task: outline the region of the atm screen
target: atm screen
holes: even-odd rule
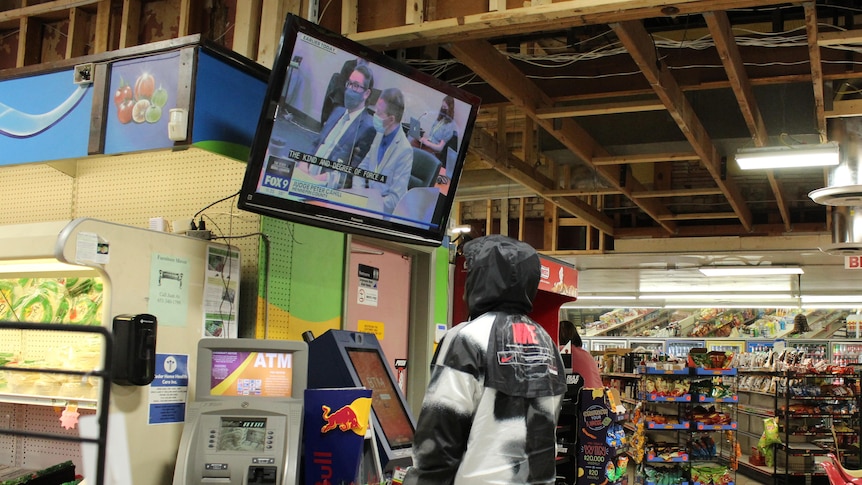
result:
[[[211,378],[210,387],[210,395],[216,396],[293,397],[293,355],[288,352],[270,352],[236,351],[225,350],[212,352],[210,371]]]
[[[222,417],[217,444],[217,451],[252,451],[257,452],[264,451],[265,438],[266,434],[266,418],[236,418]]]
[[[413,439],[413,427],[406,411],[396,391],[379,353],[373,349],[346,349],[356,373],[364,387],[372,390],[372,409],[378,420],[391,449],[396,449],[411,446]]]

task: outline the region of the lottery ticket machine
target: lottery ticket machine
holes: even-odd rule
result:
[[[303,395],[307,385],[308,351],[306,342],[247,339],[206,338],[199,341],[196,375],[197,392],[195,401],[190,405],[182,435],[173,480],[173,485],[210,484],[239,485],[265,484],[294,485],[299,481]]]

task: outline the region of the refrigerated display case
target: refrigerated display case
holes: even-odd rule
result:
[[[627,348],[628,343],[626,339],[622,338],[618,339],[612,339],[608,338],[602,339],[595,339],[590,339],[590,351],[605,351],[611,349],[620,349]]]
[[[630,338],[628,341],[628,347],[637,352],[645,352],[652,353],[655,355],[666,354],[665,340],[661,339],[642,339]]]
[[[667,342],[667,354],[673,357],[680,358],[686,358],[692,348],[705,348],[705,340],[699,339],[669,339]]]
[[[845,365],[862,363],[862,342],[858,341],[831,341],[829,346],[831,350],[830,359],[837,365]]]
[[[745,348],[745,341],[715,339],[717,340],[706,340],[706,347],[708,351],[729,351],[735,354],[743,352]]]
[[[21,315],[26,311],[32,321],[61,324],[73,310],[54,311],[64,306],[48,296],[49,290],[62,282],[67,287],[74,280],[90,280],[87,297],[101,302],[98,308],[83,304],[78,308],[93,324],[111,329],[114,316],[122,314],[153,314],[159,319],[156,341],[156,379],[148,386],[111,385],[109,413],[112,430],[126,430],[118,436],[108,433],[108,468],[121,467],[129,479],[116,482],[134,485],[157,485],[170,482],[185,416],[185,406],[194,393],[194,380],[189,378],[189,362],[195,361],[197,341],[205,334],[211,315],[206,314],[212,299],[223,298],[225,288],[238,288],[239,278],[213,289],[209,283],[215,248],[231,255],[233,248],[199,239],[91,219],[0,226],[0,280],[11,280],[34,289],[38,297],[25,298],[15,305]],[[13,392],[0,393],[0,411],[11,417],[8,427],[20,432],[33,433],[60,431],[78,436],[78,429],[61,429],[56,410],[74,403],[82,417],[96,413],[99,404],[93,389],[84,389],[88,394],[68,395],[77,389],[24,383]],[[32,338],[7,333],[0,336],[1,349],[21,362],[65,359],[72,370],[94,361],[98,367],[101,357],[99,346],[94,360],[88,340]],[[79,443],[72,441],[50,442],[25,436],[0,437],[12,464],[37,470],[71,458],[79,471],[85,469]],[[159,273],[171,272],[174,279],[159,281]],[[50,317],[42,310],[50,308]]]
[[[745,350],[747,352],[763,352],[768,351],[773,349],[775,342],[774,340],[747,340]]]

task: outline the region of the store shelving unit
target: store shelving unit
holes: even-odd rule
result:
[[[736,370],[732,369],[715,370],[696,368],[667,369],[652,367],[641,367],[642,374],[640,399],[645,403],[644,426],[648,440],[645,457],[639,473],[647,485],[658,473],[673,476],[676,484],[694,482],[697,468],[708,464],[726,464],[736,460],[736,406],[738,399],[735,389]],[[731,381],[731,392],[713,393],[706,389],[712,389],[719,384],[726,387],[725,381]]]
[[[76,369],[72,366],[56,368],[0,366],[0,370],[10,374],[15,373],[48,376],[62,376],[74,379],[94,378],[98,380],[98,393],[95,399],[80,400],[76,398],[61,398],[36,394],[22,395],[7,394],[0,398],[4,402],[32,405],[67,407],[71,403],[80,408],[87,407],[97,409],[98,433],[95,437],[64,433],[40,432],[19,428],[0,428],[0,435],[54,442],[87,443],[96,445],[95,484],[102,485],[105,481],[108,415],[110,396],[110,384],[112,356],[112,337],[110,331],[104,327],[98,326],[43,324],[20,322],[0,322],[0,331],[7,337],[12,333],[20,334],[22,339],[28,334],[58,335],[58,338],[73,339],[89,334],[102,338],[102,359],[97,368],[89,369]]]
[[[776,402],[776,415],[779,419],[779,428],[783,443],[775,445],[775,476],[777,484],[788,484],[802,476],[807,482],[814,476],[823,474],[823,470],[816,464],[825,459],[827,454],[842,443],[833,443],[833,434],[846,442],[853,440],[858,446],[861,428],[859,411],[860,399],[857,389],[859,374],[848,374],[785,372],[779,375]],[[858,460],[859,454],[858,450],[855,454]]]

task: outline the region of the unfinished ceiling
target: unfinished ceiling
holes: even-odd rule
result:
[[[733,161],[737,148],[827,142],[831,118],[862,114],[859,86],[862,73],[862,32],[855,25],[862,17],[862,6],[851,0],[787,3],[736,0],[664,2],[612,0],[540,2],[457,2],[425,0],[422,18],[391,26],[385,13],[359,5],[358,17],[344,29],[354,39],[407,60],[411,64],[480,96],[484,101],[470,145],[472,154],[458,190],[463,200],[537,195],[559,207],[560,217],[574,218],[612,239],[647,237],[829,233],[829,208],[812,202],[807,193],[826,185],[823,168],[741,172]]]

